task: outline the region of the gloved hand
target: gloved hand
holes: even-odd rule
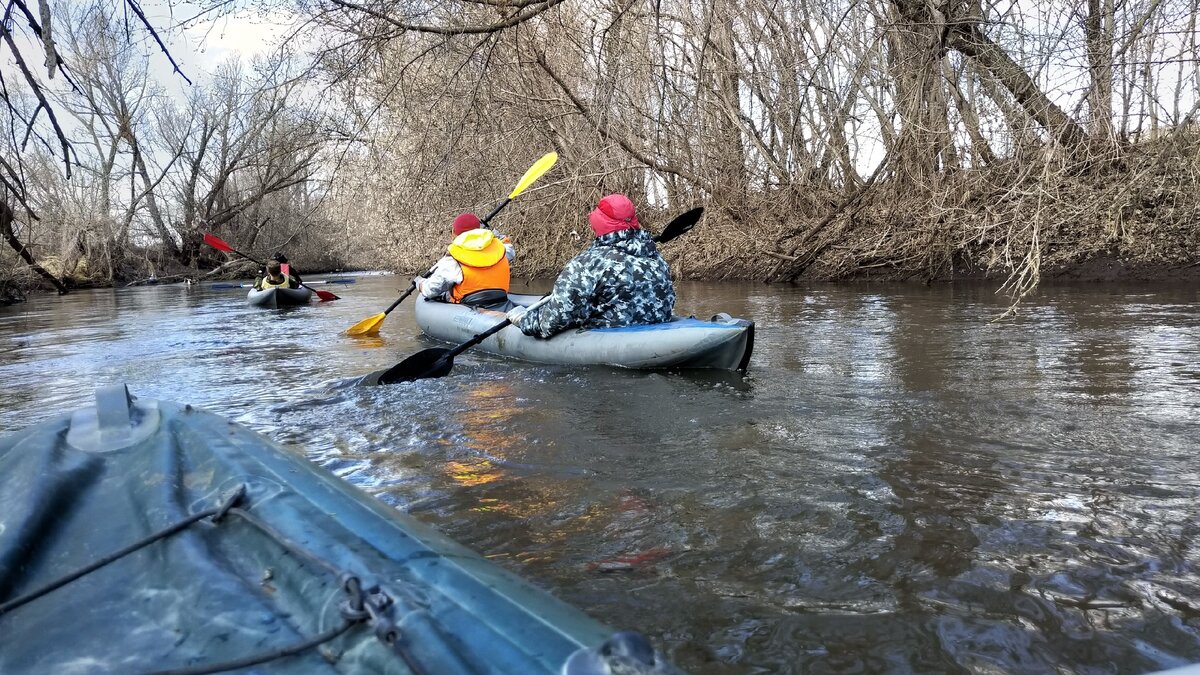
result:
[[[527,314],[528,310],[525,306],[518,306],[506,312],[506,318],[513,323],[517,323]]]
[[[425,280],[425,278],[421,276],[417,276],[413,278],[412,282],[417,292],[421,292],[421,288],[422,284]]]

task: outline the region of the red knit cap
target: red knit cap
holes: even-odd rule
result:
[[[453,233],[456,237],[463,233],[480,227],[480,220],[474,213],[463,213],[456,217],[453,223]]]
[[[628,229],[640,229],[640,224],[635,214],[635,208],[633,204],[625,195],[613,194],[604,197],[600,200],[596,209],[589,213],[589,222],[594,232],[597,237],[617,231]]]

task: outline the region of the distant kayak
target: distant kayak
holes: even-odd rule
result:
[[[311,299],[313,292],[309,289],[304,287],[294,288],[272,288],[261,290],[251,289],[247,296],[248,303],[252,306],[272,308],[307,304]]]
[[[96,405],[0,439],[0,673],[140,672],[193,668],[206,673],[264,663],[263,672],[328,673],[678,673],[642,636],[613,632],[576,610],[276,444],[236,424],[188,406],[131,397],[122,384],[97,391]]]
[[[487,352],[531,362],[572,365],[606,365],[637,369],[696,368],[743,370],[747,367],[753,350],[754,322],[721,314],[708,321],[678,316],[670,322],[620,328],[571,329],[545,340],[527,336],[511,325],[485,340],[476,348]],[[460,344],[505,319],[503,313],[476,309],[462,305],[431,301],[419,296],[415,304],[416,321],[423,332],[436,339]],[[539,296],[510,294],[510,300],[519,305],[529,305],[538,300]]]

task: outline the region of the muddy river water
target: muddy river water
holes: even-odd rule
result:
[[[680,284],[678,310],[705,318],[721,311],[757,321],[756,349],[748,373],[660,373],[520,364],[468,351],[447,378],[381,388],[347,388],[345,382],[428,346],[405,304],[389,316],[378,339],[351,339],[340,332],[391,303],[407,278],[363,275],[352,285],[328,286],[344,299],[286,311],[249,308],[241,290],[175,286],[89,291],[0,309],[0,433],[88,404],[97,385],[126,381],[135,394],[209,408],[282,442],[398,509],[408,512],[614,627],[640,630],[690,672],[1054,672],[1137,673],[1200,661],[1200,289],[1189,287],[1093,285],[1045,288],[1013,318],[993,323],[1007,303],[988,286]]]

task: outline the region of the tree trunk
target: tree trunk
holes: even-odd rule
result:
[[[1113,137],[1112,116],[1112,85],[1113,77],[1112,60],[1113,0],[1088,0],[1088,14],[1085,21],[1088,69],[1091,80],[1087,98],[1091,115],[1090,128],[1092,139],[1099,141],[1111,141]]]
[[[737,120],[741,117],[740,70],[736,52],[733,8],[729,2],[721,0],[713,5],[710,34],[712,57],[706,60],[707,76],[711,78],[708,84],[716,95],[714,106],[724,110],[713,110],[713,118],[715,137],[712,142],[717,154],[714,158],[715,168],[715,184],[717,200],[736,218],[744,217],[745,199],[748,192],[748,182],[745,164],[746,160],[741,128]]]
[[[66,294],[70,291],[63,283],[35,261],[32,255],[26,246],[20,242],[15,233],[12,226],[15,219],[15,215],[7,201],[0,201],[0,233],[17,254],[37,273],[52,284],[58,291],[60,295]]]
[[[949,33],[949,44],[986,70],[1010,92],[1023,109],[1062,145],[1067,148],[1075,148],[1087,137],[1084,130],[1058,106],[1052,102],[1005,50],[985,35],[977,23],[961,23],[953,23]],[[911,0],[898,0],[903,3]]]
[[[136,171],[140,176],[144,186],[147,207],[159,236],[164,250],[168,256],[182,263],[188,264],[182,257],[180,249],[177,245],[172,234],[167,226],[160,209],[154,191],[154,184],[151,180],[148,171],[140,146],[131,134],[128,139],[133,150],[133,163]]]
[[[970,139],[974,158],[971,165],[976,166],[980,163],[985,166],[994,164],[996,160],[995,155],[981,130],[978,115],[974,106],[964,95],[959,84],[960,75],[947,60],[943,65],[943,73],[954,99],[961,119]]]
[[[948,128],[945,111],[934,91],[936,84],[940,86],[940,60],[943,53],[942,36],[945,30],[945,17],[933,11],[922,15],[922,21],[916,23],[911,16],[898,12],[887,32],[888,68],[894,82],[896,111],[901,119],[894,160],[896,173],[904,180],[923,186],[941,169],[945,140],[941,131]]]

